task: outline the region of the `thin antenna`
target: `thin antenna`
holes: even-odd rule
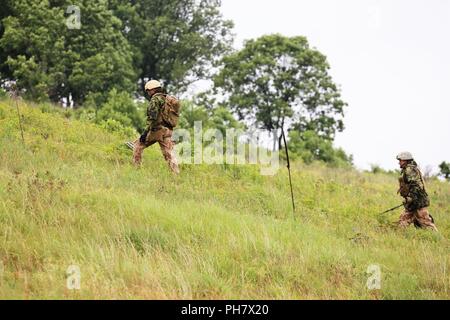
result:
[[[284,129],[285,128],[281,128],[282,132],[283,141],[284,143],[287,160],[287,166],[289,175],[289,179],[291,194],[292,203],[293,211],[293,215],[295,221],[295,204],[293,190],[291,175],[290,165],[290,161],[289,157],[288,148],[285,136]]]

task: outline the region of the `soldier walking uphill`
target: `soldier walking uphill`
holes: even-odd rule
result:
[[[145,91],[150,98],[150,103],[147,112],[147,128],[138,140],[134,141],[134,147],[133,158],[135,165],[140,165],[142,161],[142,154],[145,149],[158,142],[163,155],[168,164],[170,169],[173,173],[178,174],[179,170],[176,158],[173,154],[173,150],[174,144],[172,140],[173,129],[176,125],[178,120],[180,106],[178,100],[168,95],[164,94],[159,82],[155,80],[151,80],[145,84]]]
[[[401,170],[401,176],[399,179],[400,187],[398,192],[405,200],[403,203],[405,211],[400,217],[399,224],[402,227],[406,227],[412,224],[419,228],[428,228],[437,231],[434,221],[427,208],[430,204],[429,198],[427,193],[422,175],[410,152],[402,152],[397,157]]]

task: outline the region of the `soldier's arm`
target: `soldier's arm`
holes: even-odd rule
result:
[[[159,105],[156,99],[151,99],[151,100],[147,109],[147,125],[146,130],[149,132],[152,128],[152,126],[157,119],[159,110]]]
[[[403,197],[406,197],[408,195],[409,191],[408,185],[405,182],[403,177],[402,175],[399,179],[399,188],[397,192],[399,194]]]

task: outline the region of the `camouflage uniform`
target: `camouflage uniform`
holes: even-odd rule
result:
[[[437,231],[434,221],[427,209],[430,204],[429,198],[427,194],[422,176],[415,162],[411,162],[404,167],[401,172],[401,177],[399,178],[400,188],[398,192],[405,198],[404,205],[405,209],[404,213],[400,216],[399,225],[402,227],[406,227],[413,223],[416,227],[425,228],[430,228]]]
[[[147,127],[146,132],[148,132],[145,143],[140,142],[138,138],[134,143],[134,152],[133,157],[135,165],[140,165],[142,160],[142,152],[148,147],[158,142],[160,146],[162,153],[172,172],[178,174],[179,170],[176,158],[173,154],[173,150],[174,144],[172,140],[173,129],[165,126],[164,125],[159,117],[161,109],[165,103],[165,95],[157,93],[151,97],[150,103],[147,112]]]

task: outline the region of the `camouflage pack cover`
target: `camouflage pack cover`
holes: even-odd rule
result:
[[[422,175],[416,164],[409,164],[404,168],[402,169],[401,176],[399,179],[400,185],[399,191],[403,198],[405,198],[405,209],[409,211],[414,211],[423,208],[428,207],[430,204],[429,198],[425,188],[425,185],[423,180]]]
[[[170,128],[175,128],[178,124],[181,109],[181,105],[178,99],[174,97],[169,95],[165,95],[165,102],[160,111],[158,122],[162,125],[167,126]]]

